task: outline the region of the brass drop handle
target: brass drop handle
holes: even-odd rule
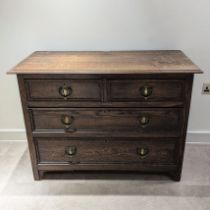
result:
[[[140,158],[145,158],[149,153],[149,149],[145,147],[139,147],[141,148],[137,148],[137,154],[138,154]]]
[[[67,115],[63,115],[61,118],[61,121],[63,125],[65,125],[66,128],[69,128],[72,123],[73,123],[74,119],[74,117],[72,116]]]
[[[59,94],[65,98],[69,96],[72,92],[72,91],[71,87],[70,87],[62,86],[64,87],[60,87],[59,90]]]
[[[77,155],[76,154],[77,152],[77,148],[74,146],[70,146],[66,148],[65,151],[66,155],[71,156]]]
[[[140,88],[141,95],[146,99],[150,96],[152,95],[153,88],[148,86],[144,86]]]
[[[144,127],[148,125],[150,121],[150,120],[149,116],[142,116],[139,121],[141,126]]]

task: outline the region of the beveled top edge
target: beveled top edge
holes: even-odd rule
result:
[[[34,52],[8,72],[8,74],[159,74],[168,73],[166,74],[175,73],[202,73],[202,71],[182,52],[178,50],[156,50],[154,51],[38,51]]]

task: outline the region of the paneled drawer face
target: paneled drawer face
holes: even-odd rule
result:
[[[161,109],[156,108],[154,109],[93,109],[87,108],[83,109],[81,108],[79,109],[36,109],[30,110],[32,115],[33,123],[33,129],[35,133],[59,133],[68,136],[87,136],[89,133],[89,136],[113,136],[142,137],[176,137],[180,135],[180,129],[182,114],[182,109],[171,109],[173,108]]]
[[[69,79],[58,80],[54,79],[49,80],[47,79],[42,80],[36,79],[31,79],[25,81],[28,88],[28,99],[33,101],[34,100],[49,100],[62,101],[66,100],[69,101],[101,101],[102,95],[102,91],[101,80],[84,80],[86,79],[81,80],[77,79],[73,80]]]
[[[164,141],[151,141],[153,140],[147,141],[121,141],[103,140],[99,139],[95,140],[87,139],[81,140],[69,140],[57,139],[39,138],[36,139],[37,149],[39,156],[39,162],[42,163],[88,163],[135,163],[139,162],[152,164],[173,164],[175,161],[175,144],[172,140]]]
[[[155,101],[161,101],[181,101],[183,100],[184,92],[184,86],[182,80],[150,80],[144,79],[146,80],[109,80],[108,85],[109,89],[108,93],[108,97],[110,101],[125,101],[123,102],[130,101]]]

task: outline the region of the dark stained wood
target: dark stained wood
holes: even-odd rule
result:
[[[27,85],[29,91],[28,94],[28,100],[35,101],[39,100],[41,101],[45,100],[54,101],[64,101],[68,100],[73,101],[101,101],[102,95],[102,81],[98,80],[74,80],[64,79],[60,80],[56,79],[52,80],[42,79],[41,80],[37,79],[26,80],[26,87]],[[68,96],[66,97],[62,96],[60,92],[60,88],[70,88],[70,92]]]
[[[145,101],[154,102],[154,101],[158,102],[163,101],[183,101],[184,85],[182,80],[149,80],[145,79],[139,80],[138,79],[134,80],[121,80],[117,79],[119,80],[109,80],[108,83],[108,94],[109,100],[113,102],[114,101]],[[151,95],[145,98],[141,93],[141,91],[146,87],[147,87],[151,89]]]
[[[24,83],[24,80],[22,76],[21,75],[17,75],[19,88],[21,99],[23,112],[24,116],[24,120],[25,124],[27,137],[28,145],[29,148],[31,161],[34,178],[35,180],[39,180],[40,179],[40,175],[38,170],[37,167],[37,155],[35,146],[32,135],[32,131],[31,127],[32,119],[31,119],[29,114],[27,110],[27,98],[26,91]]]
[[[72,107],[83,108],[88,107],[86,108],[91,108],[96,107],[94,108],[100,107],[104,107],[102,108],[108,107],[106,108],[112,107],[116,107],[114,108],[120,107],[118,108],[129,107],[134,107],[138,108],[143,107],[147,108],[152,107],[150,108],[161,107],[166,108],[179,107],[183,107],[184,105],[184,101],[163,101],[159,102],[143,101],[142,102],[138,101],[134,101],[114,102],[95,102],[85,101],[81,101],[73,102],[68,100],[66,101],[27,101],[27,103],[28,107],[32,107],[37,108],[37,107],[56,108],[64,108]]]
[[[179,51],[151,51],[147,52],[37,52],[15,68],[11,73],[17,73],[30,152],[33,171],[35,180],[40,180],[45,172],[54,171],[60,172],[77,170],[82,171],[116,171],[163,172],[170,175],[174,180],[179,181],[181,177],[186,134],[193,78],[193,73],[199,73],[199,69]],[[148,97],[142,96],[141,88],[145,86],[152,88],[152,94]],[[59,92],[61,87],[68,87],[71,93],[68,97],[61,96]],[[148,153],[143,159],[139,156],[141,148]],[[76,146],[76,154],[72,156],[67,155],[66,151],[74,152]],[[72,123],[64,125],[64,116],[69,116],[67,121]],[[149,119],[145,125],[140,124],[142,118]]]
[[[111,107],[180,107],[184,106],[184,85],[186,77],[191,76],[188,74],[182,74],[178,75],[170,74],[171,75],[163,74],[161,75],[110,75],[85,75],[23,75],[25,83],[28,99],[28,106],[33,107]],[[62,97],[59,93],[59,88],[63,86],[70,87],[73,93],[67,97]],[[141,94],[140,89],[145,86],[153,87],[151,96],[144,98]]]
[[[174,150],[175,144],[173,140],[163,141],[141,141],[137,140],[127,141],[117,141],[97,139],[93,140],[89,139],[71,140],[72,139],[62,140],[63,139],[46,138],[38,139],[35,139],[37,143],[37,151],[39,155],[39,163],[54,163],[85,164],[89,164],[93,163],[98,164],[105,164],[103,163],[115,164],[124,163],[126,169],[126,164],[138,163],[138,162],[143,164],[147,163],[160,165],[165,164],[174,164],[175,160]],[[76,151],[74,155],[68,155],[65,151],[70,147],[75,147]],[[139,149],[148,149],[148,154],[141,156],[137,153]]]
[[[54,172],[59,171],[63,172],[68,171],[94,171],[99,172],[97,171],[104,172],[102,171],[119,172],[127,172],[131,171],[136,172],[141,172],[146,173],[144,172],[156,173],[160,173],[164,172],[165,174],[171,172],[173,173],[174,169],[175,171],[177,167],[176,165],[157,165],[145,164],[137,163],[127,164],[125,165],[124,163],[114,164],[107,163],[101,164],[93,164],[95,163],[89,164],[68,164],[70,163],[64,164],[45,164],[39,163],[37,166],[38,170],[42,172],[49,172],[53,171]],[[60,179],[59,175],[56,179]]]
[[[187,130],[188,120],[189,115],[191,98],[193,81],[194,75],[192,74],[191,76],[186,78],[185,87],[185,92],[184,90],[185,96],[185,105],[183,109],[184,109],[184,117],[182,123],[181,132],[182,134],[180,140],[179,138],[179,143],[176,150],[177,158],[177,162],[178,168],[174,172],[170,172],[170,176],[176,181],[180,181],[181,179],[182,168],[183,162],[184,154],[186,139]]]
[[[169,108],[165,109],[154,108],[152,109],[139,109],[135,108],[125,109],[114,109],[108,108],[105,110],[101,108],[99,109],[86,108],[56,109],[37,108],[30,111],[33,121],[33,131],[36,133],[46,133],[54,135],[55,131],[63,136],[89,136],[124,137],[124,136],[131,137],[180,137],[180,128],[182,120],[182,109]],[[66,125],[62,123],[63,116],[73,120],[70,126],[69,125],[70,129],[66,129]],[[142,124],[141,120],[146,117],[149,120],[147,124]],[[72,133],[72,128],[75,129]]]
[[[201,73],[198,67],[188,58],[180,51],[124,51],[116,52],[118,51],[108,52],[95,52],[35,52],[8,73],[15,74],[144,74],[181,73]]]

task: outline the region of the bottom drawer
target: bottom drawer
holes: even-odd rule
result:
[[[175,164],[175,140],[135,140],[131,139],[127,140],[119,140],[89,139],[63,139],[41,138],[36,139],[36,144],[38,156],[38,163],[50,163],[61,164],[65,163],[78,164],[100,164],[107,163],[111,164],[124,163],[135,163],[158,164]]]

